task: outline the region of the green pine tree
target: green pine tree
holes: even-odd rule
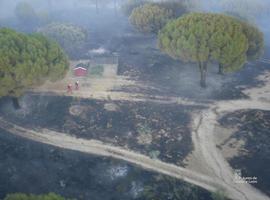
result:
[[[45,37],[37,34],[31,35],[27,35],[20,33],[18,33],[10,29],[2,28],[0,31],[0,97],[5,96],[9,96],[14,98],[15,105],[19,106],[15,99],[24,93],[26,89],[34,86],[43,84],[47,80],[55,81],[64,77],[68,69],[68,59],[58,44],[45,38]]]
[[[219,14],[201,13],[191,13],[170,22],[159,32],[158,41],[159,48],[173,58],[182,60],[188,62],[197,62],[199,67],[201,76],[201,86],[206,88],[206,76],[208,63],[212,61],[218,62],[224,71],[234,71],[242,68],[247,59],[248,41],[247,36],[243,33],[243,29],[241,24],[238,20],[231,17]]]

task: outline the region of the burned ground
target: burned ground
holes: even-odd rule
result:
[[[128,75],[131,79],[135,79],[142,82],[149,87],[145,88],[135,87],[129,87],[121,88],[121,91],[136,92],[153,95],[179,96],[196,100],[222,100],[244,98],[248,97],[243,93],[243,89],[264,83],[255,78],[266,70],[269,70],[269,65],[257,62],[251,63],[247,63],[243,69],[235,73],[229,74],[222,76],[218,75],[217,64],[209,64],[207,79],[208,88],[202,90],[199,85],[199,70],[196,64],[190,64],[175,60],[166,55],[161,53],[157,46],[157,36],[137,33],[129,23],[127,17],[123,16],[119,13],[117,15],[113,12],[105,12],[98,15],[92,14],[86,10],[75,10],[62,16],[55,12],[54,20],[63,21],[68,21],[83,26],[89,33],[88,41],[84,48],[79,54],[79,59],[87,59],[87,52],[92,49],[103,48],[109,52],[117,53],[119,57],[119,66],[118,75]],[[268,56],[269,48],[266,43],[266,51],[265,56]],[[77,19],[77,15],[83,15],[83,20]]]
[[[0,111],[1,115],[7,120],[31,129],[45,128],[67,133],[81,138],[96,139],[112,144],[128,148],[161,160],[183,166],[183,159],[193,150],[190,132],[190,113],[201,108],[173,104],[169,105],[159,104],[112,101],[84,100],[61,97],[45,96],[41,95],[27,95],[22,98],[22,109],[18,111],[13,110],[11,104],[5,100],[1,100]],[[148,199],[135,194],[140,193],[148,185],[148,192],[158,198],[171,199],[176,190],[175,185],[182,191],[186,192],[181,197],[185,196],[189,199],[211,199],[208,193],[177,181],[160,181],[160,177],[133,167],[126,163],[99,157],[94,157],[83,154],[24,140],[20,138],[9,136],[4,131],[0,131],[0,199],[6,194],[13,192],[40,193],[55,192],[65,196],[88,200],[103,199]],[[135,92],[152,95],[179,96],[197,101],[247,98],[242,89],[264,84],[255,78],[270,67],[259,62],[248,64],[239,72],[222,76],[217,75],[217,67],[210,65],[207,80],[208,86],[204,91],[199,87],[199,73],[196,64],[188,64],[176,61],[163,54],[158,50],[155,36],[148,36],[137,33],[129,25],[126,17],[110,12],[106,12],[96,15],[94,10],[58,11],[53,14],[53,21],[73,23],[81,26],[87,30],[89,35],[85,48],[78,52],[72,57],[77,59],[90,58],[86,55],[89,50],[100,48],[119,54],[119,75],[128,75],[130,79],[134,79],[148,87],[130,87],[120,88],[120,91]],[[247,112],[243,111],[231,114],[234,120],[230,121],[230,114],[219,121],[222,125],[227,126],[239,123],[239,130],[234,136],[240,138],[245,138],[247,142],[245,148],[249,153],[238,156],[230,160],[231,165],[237,169],[241,168],[244,176],[257,176],[260,183],[253,185],[270,194],[269,159],[269,113],[255,119],[257,111]],[[17,24],[12,22],[6,25],[18,29]],[[242,121],[244,115],[249,117]],[[195,197],[189,196],[195,192]]]
[[[73,151],[62,149],[16,137],[0,129],[0,200],[7,194],[17,192],[39,194],[43,193],[54,192],[70,198],[75,198],[79,200],[106,200],[121,199],[126,200],[130,199],[143,200],[150,199],[150,195],[154,195],[158,194],[167,199],[174,195],[181,195],[184,200],[196,199],[197,200],[211,200],[210,193],[197,187],[191,185],[177,180],[140,169],[122,161],[113,160],[109,158],[97,157]],[[170,187],[159,187],[165,185]],[[158,188],[153,186],[159,186]]]
[[[45,128],[73,135],[77,137],[89,139],[96,139],[108,143],[120,146],[140,152],[154,158],[158,158],[166,162],[174,163],[178,165],[183,165],[183,160],[192,150],[191,134],[189,129],[190,123],[190,113],[202,107],[192,106],[183,106],[175,104],[158,104],[138,102],[116,102],[92,100],[74,99],[67,97],[62,97],[27,95],[21,100],[23,108],[18,111],[14,111],[9,101],[3,101],[0,112],[2,116],[11,121],[22,126],[32,129]]]
[[[240,153],[240,155],[233,158],[229,161],[234,169],[241,169],[244,177],[258,177],[258,183],[252,185],[260,189],[269,195],[270,195],[270,139],[269,135],[270,131],[270,111],[254,110],[243,110],[232,113],[228,114],[220,119],[221,125],[225,127],[237,127],[238,130],[231,137],[235,138],[239,140],[241,139],[245,141],[244,149]]]
[[[226,74],[222,76],[217,74],[218,69],[216,64],[209,64],[207,79],[208,88],[202,90],[199,85],[199,70],[196,63],[190,64],[175,60],[161,53],[156,46],[156,37],[134,35],[132,36],[122,38],[121,47],[119,51],[120,58],[119,73],[125,75],[137,78],[138,80],[146,82],[149,87],[146,91],[145,89],[140,90],[144,93],[164,95],[177,96],[199,100],[211,99],[216,100],[222,100],[244,98],[248,97],[243,93],[243,89],[262,84],[264,83],[255,78],[269,69],[268,63],[266,64],[255,62],[246,64],[243,69],[235,73]],[[136,88],[123,88],[127,91],[132,91]]]

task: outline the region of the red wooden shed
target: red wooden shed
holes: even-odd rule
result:
[[[88,70],[86,68],[82,67],[78,67],[74,68],[74,75],[77,76],[87,76]]]

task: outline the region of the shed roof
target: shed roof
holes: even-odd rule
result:
[[[79,70],[79,69],[87,71],[87,69],[83,67],[77,67],[73,69],[75,70]]]

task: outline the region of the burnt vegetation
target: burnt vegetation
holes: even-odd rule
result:
[[[31,129],[42,128],[46,128],[73,135],[80,138],[95,139],[131,149],[161,160],[179,165],[184,165],[183,160],[192,150],[191,134],[189,129],[190,121],[190,117],[189,112],[203,108],[196,106],[184,106],[173,104],[159,104],[128,102],[116,102],[92,100],[84,100],[76,101],[75,99],[69,98],[46,96],[41,97],[28,95],[23,101],[27,104],[24,105],[27,112],[19,112],[9,111],[11,106],[6,100],[2,102],[3,107],[1,110],[1,115],[17,124]],[[56,113],[52,112],[55,110],[59,111]]]
[[[258,183],[253,185],[259,188],[268,194],[270,194],[269,188],[270,184],[269,180],[270,180],[269,174],[270,162],[269,156],[270,154],[270,140],[269,136],[270,122],[270,112],[261,110],[243,110],[228,114],[220,119],[221,125],[225,127],[237,127],[237,131],[233,134],[232,138],[236,138],[238,140],[244,140],[245,142],[244,146],[239,155],[235,157],[230,160],[230,164],[236,169],[242,169],[243,176],[250,177],[254,176],[258,177]]]
[[[206,103],[211,104],[215,101],[249,98],[244,89],[262,86],[265,82],[256,78],[269,70],[269,26],[269,3],[265,0],[210,1],[184,0],[159,1],[143,0],[18,0],[11,1],[1,0],[0,8],[0,116],[13,123],[34,130],[48,129],[85,139],[93,139],[141,153],[155,159],[185,167],[184,161],[193,149],[191,134],[191,116],[206,108],[201,106],[187,106],[174,103],[161,103],[112,100],[109,95],[103,100],[77,98],[29,92],[48,81],[56,82],[64,79],[70,70],[69,61],[77,61],[117,55],[117,76],[138,83],[137,85],[111,88],[109,92],[137,93],[155,100],[158,95],[166,99],[177,97],[195,103]],[[0,129],[0,198],[5,200],[22,199],[53,199],[75,198],[79,200],[120,199],[150,200],[154,199],[193,200],[225,199],[224,194],[217,192],[211,196],[207,191],[180,181],[139,169],[126,163],[102,157],[95,157],[28,141],[11,135]],[[254,110],[232,113],[225,116],[219,122],[225,127],[235,126],[239,129],[232,137],[245,140],[244,150],[240,155],[230,160],[230,164],[235,168],[240,168],[246,176],[258,176],[259,182],[255,186],[270,195],[269,158],[270,153],[269,128],[270,113],[265,111]],[[96,78],[103,78],[104,66],[91,67],[91,74]],[[29,194],[5,195],[20,192]]]

